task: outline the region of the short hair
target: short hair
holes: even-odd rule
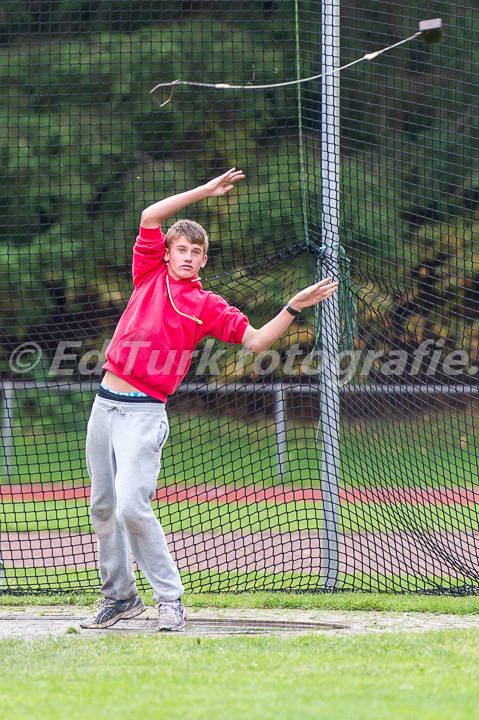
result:
[[[194,221],[185,219],[176,222],[170,227],[166,235],[166,246],[169,248],[172,242],[182,236],[183,236],[192,244],[197,244],[203,247],[204,254],[207,254],[209,243],[208,235],[202,226]]]

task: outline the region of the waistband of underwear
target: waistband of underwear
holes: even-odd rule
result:
[[[134,403],[154,403],[165,404],[165,403],[157,399],[142,393],[137,395],[135,394],[127,394],[110,390],[101,385],[98,391],[98,396],[102,398],[119,402]]]

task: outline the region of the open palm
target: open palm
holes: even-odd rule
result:
[[[333,281],[333,277],[324,279],[313,285],[306,288],[298,293],[291,299],[290,304],[294,309],[299,309],[311,306],[330,297],[333,293],[337,291],[339,284],[337,281]]]
[[[206,186],[208,193],[208,197],[222,196],[228,192],[233,188],[235,182],[244,178],[245,176],[241,170],[236,170],[236,168],[232,168],[225,173],[207,183]]]

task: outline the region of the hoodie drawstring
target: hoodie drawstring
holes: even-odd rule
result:
[[[188,315],[178,310],[175,305],[173,301],[170,289],[168,273],[166,276],[166,281],[168,296],[173,308],[177,313],[178,314],[196,322],[200,325],[204,323],[199,319],[193,316]]]

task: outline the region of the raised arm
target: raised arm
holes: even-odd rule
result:
[[[242,342],[243,346],[257,353],[261,353],[268,349],[284,334],[291,324],[295,316],[290,313],[286,308],[283,308],[280,313],[262,327],[258,329],[248,326],[245,331]],[[296,311],[299,311],[306,307],[314,305],[331,296],[338,289],[338,282],[333,282],[331,277],[310,286],[296,294],[288,303],[289,307]]]
[[[224,195],[232,189],[235,182],[246,177],[242,171],[232,168],[222,175],[214,179],[203,185],[186,192],[175,195],[164,199],[148,207],[142,212],[141,221],[141,226],[145,228],[152,229],[156,228],[166,219],[174,215],[180,210],[189,205],[209,197],[215,197]]]

